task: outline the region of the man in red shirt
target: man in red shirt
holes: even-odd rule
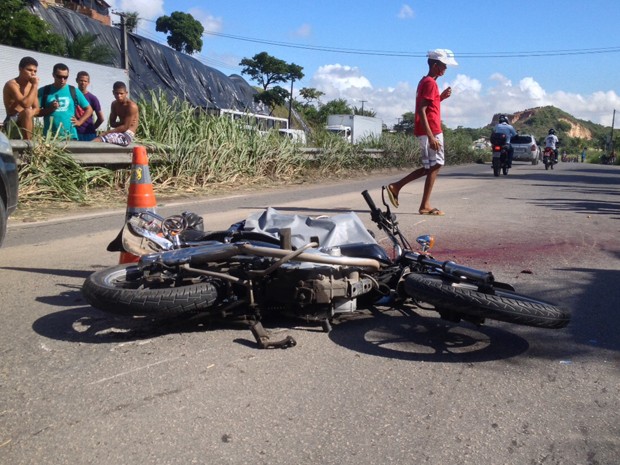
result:
[[[441,101],[451,96],[451,88],[449,87],[440,94],[436,79],[444,74],[448,65],[456,66],[457,64],[452,51],[445,49],[436,49],[427,53],[429,70],[428,74],[422,78],[417,87],[415,116],[414,135],[419,139],[423,166],[413,171],[400,180],[387,186],[388,197],[395,208],[399,206],[398,195],[403,186],[421,177],[426,176],[422,200],[419,209],[419,214],[426,215],[443,216],[444,212],[430,205],[430,198],[434,183],[440,169],[444,164],[444,149],[440,107]]]

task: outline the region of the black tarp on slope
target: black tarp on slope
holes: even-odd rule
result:
[[[168,96],[176,96],[198,107],[228,109],[258,113],[265,113],[253,100],[253,96],[256,92],[243,78],[237,75],[227,76],[221,72],[202,63],[191,57],[138,35],[128,34],[129,73],[131,99],[142,97],[148,99],[150,90],[162,89]],[[33,11],[49,23],[55,32],[71,40],[78,34],[90,33],[98,35],[98,43],[110,47],[115,53],[113,65],[121,68],[121,32],[119,28],[106,26],[97,21],[68,9],[57,7],[43,7],[37,0],[32,3]]]

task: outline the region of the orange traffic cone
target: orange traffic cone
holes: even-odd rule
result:
[[[156,202],[148,166],[148,158],[145,146],[137,146],[133,148],[130,184],[127,203],[126,222],[133,216],[146,211],[150,211],[155,213]],[[119,264],[130,263],[138,262],[139,257],[123,250],[120,255]]]

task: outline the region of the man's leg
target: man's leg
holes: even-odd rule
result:
[[[425,181],[423,194],[419,210],[419,212],[426,212],[431,211],[433,207],[432,207],[430,203],[430,199],[434,184],[440,169],[443,165],[435,164],[428,170]]]
[[[400,190],[407,184],[425,175],[427,171],[422,167],[411,172],[407,175],[398,181],[389,185],[388,189],[389,188],[397,198]]]
[[[34,121],[35,111],[32,109],[26,109],[18,114],[17,124],[22,134],[22,138],[29,141],[32,137],[34,125]]]

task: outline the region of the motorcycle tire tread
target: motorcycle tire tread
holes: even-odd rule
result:
[[[528,326],[556,329],[564,327],[570,322],[570,315],[554,305],[537,299],[519,294],[512,291],[495,288],[495,294],[489,294],[478,291],[469,286],[456,286],[449,280],[438,275],[431,275],[412,273],[405,280],[405,290],[411,297],[434,305],[436,309],[444,309],[477,317],[481,317]]]
[[[178,287],[149,289],[151,288],[132,289],[113,286],[111,277],[116,275],[122,276],[124,270],[136,268],[135,264],[128,265],[121,265],[96,272],[87,278],[82,288],[82,293],[87,302],[94,307],[104,311],[116,314],[138,316],[168,316],[202,312],[213,306],[218,301],[218,295],[216,287],[208,282]]]

